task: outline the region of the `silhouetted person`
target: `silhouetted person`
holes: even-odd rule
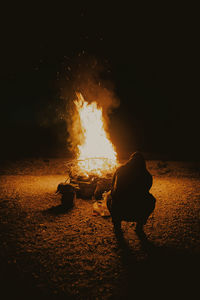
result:
[[[107,201],[107,205],[111,215],[114,226],[115,232],[117,233],[121,232],[121,221],[127,221],[136,222],[136,232],[143,232],[143,225],[145,225],[149,216],[153,211],[155,207],[156,200],[153,196],[149,191],[152,185],[152,176],[146,168],[146,164],[143,156],[140,152],[136,152],[131,155],[129,160],[123,165],[118,168],[114,174],[112,184],[111,193],[111,197]]]

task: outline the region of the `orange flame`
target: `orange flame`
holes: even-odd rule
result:
[[[117,165],[117,155],[111,142],[108,138],[106,133],[104,129],[104,121],[102,113],[102,108],[98,108],[96,102],[89,103],[85,101],[81,93],[77,93],[77,97],[78,99],[74,101],[79,115],[82,133],[84,137],[84,141],[78,145],[78,164],[80,171],[88,175],[92,174],[101,176],[107,173],[113,172]]]

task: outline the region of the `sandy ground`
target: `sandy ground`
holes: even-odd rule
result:
[[[60,206],[60,196],[55,194],[58,183],[66,179],[66,172],[65,161],[61,159],[50,160],[40,160],[9,162],[4,162],[0,171],[0,232],[1,292],[6,294],[2,299],[12,299],[18,295],[22,299],[61,299],[142,299],[146,297],[180,299],[182,294],[192,299],[199,293],[200,243],[200,187],[199,164],[195,163],[148,161],[147,164],[154,180],[151,191],[157,200],[155,211],[148,221],[145,227],[146,239],[139,238],[134,230],[134,224],[123,222],[124,242],[119,243],[114,234],[110,217],[105,218],[93,215],[92,206],[93,200],[76,199],[74,208],[67,212],[63,211]]]

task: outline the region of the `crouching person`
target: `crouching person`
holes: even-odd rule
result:
[[[109,210],[111,215],[114,228],[116,234],[121,232],[121,221],[136,222],[136,232],[143,232],[143,226],[147,223],[148,218],[155,208],[155,204],[156,200],[153,195],[149,193],[149,191],[152,185],[152,176],[147,170],[145,161],[143,156],[140,152],[136,152],[131,155],[129,160],[123,165],[118,168],[114,174],[112,183],[111,192],[111,196],[107,200],[107,206]]]

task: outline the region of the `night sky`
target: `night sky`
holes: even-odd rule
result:
[[[155,156],[163,155],[169,159],[198,159],[199,151],[199,51],[198,46],[199,34],[198,30],[199,26],[195,7],[171,6],[160,6],[140,7],[115,4],[108,4],[104,5],[100,2],[95,3],[91,6],[69,5],[65,7],[53,6],[36,6],[22,7],[18,4],[2,8],[1,41],[1,68],[0,72],[1,84],[1,156],[6,158],[63,156],[69,154],[66,148],[67,131],[63,116],[66,104],[62,97],[62,92],[69,87],[70,93],[75,74],[79,74],[86,66],[90,70],[90,62],[95,60],[103,67],[98,74],[100,83],[111,82],[116,96],[120,101],[120,106],[114,110],[110,118],[110,132],[112,140],[121,156],[137,149]]]

